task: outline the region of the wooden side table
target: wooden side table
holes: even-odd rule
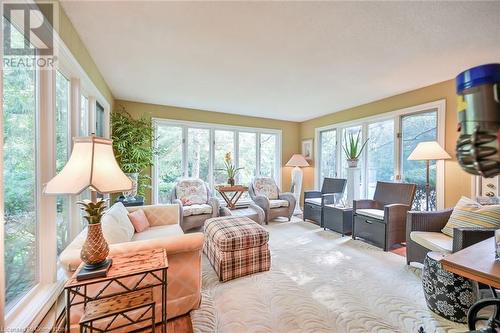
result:
[[[92,301],[123,296],[124,300],[129,293],[142,290],[160,288],[161,290],[161,332],[166,333],[167,303],[166,305],[167,289],[167,276],[168,262],[165,249],[156,249],[149,251],[143,251],[132,254],[124,254],[109,257],[114,261],[106,277],[79,281],[76,278],[78,271],[83,267],[83,263],[68,281],[65,286],[66,298],[66,324],[67,332],[70,332],[71,326],[71,308],[77,306],[83,306],[84,310]]]
[[[240,185],[228,186],[230,185],[219,185],[215,186],[215,188],[220,194],[226,203],[229,209],[234,209],[236,208],[236,204],[242,195],[244,193],[248,191],[248,187]],[[228,193],[233,193],[233,194],[228,196]]]

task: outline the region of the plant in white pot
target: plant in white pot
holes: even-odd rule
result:
[[[342,147],[347,159],[348,167],[354,168],[358,165],[359,158],[368,141],[368,139],[361,143],[360,133],[362,132],[358,131],[356,135],[352,133],[344,134],[344,144]]]

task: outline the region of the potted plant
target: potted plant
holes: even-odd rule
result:
[[[348,167],[354,168],[358,165],[359,158],[369,139],[366,139],[361,145],[360,134],[361,134],[359,130],[356,136],[352,133],[348,134],[344,133],[344,140],[345,144],[342,147],[347,159]]]
[[[235,179],[239,171],[240,170],[244,167],[236,168],[235,164],[233,164],[231,155],[230,151],[225,154],[224,162],[225,166],[226,167],[217,169],[219,171],[226,171],[228,179],[227,181],[230,186],[234,186],[235,184]]]
[[[146,189],[150,187],[151,178],[148,174],[148,169],[152,166],[154,157],[158,152],[155,147],[154,129],[151,120],[145,117],[134,119],[123,107],[122,110],[116,111],[111,114],[111,120],[113,147],[116,158],[121,168],[129,177],[133,183],[133,190],[123,194],[127,199],[134,200],[136,195],[144,196]]]

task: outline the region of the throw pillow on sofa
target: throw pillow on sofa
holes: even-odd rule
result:
[[[128,242],[131,240],[134,234],[134,227],[131,222],[128,216],[128,212],[124,205],[120,201],[119,203],[115,203],[112,207],[108,209],[102,218],[101,223],[104,237],[109,244]]]
[[[136,232],[139,233],[149,228],[150,224],[143,210],[139,209],[135,211],[128,214],[128,216]]]
[[[475,201],[465,197],[462,197],[456,205],[445,227],[441,231],[448,236],[453,237],[453,228],[500,228],[500,205],[488,205],[484,206]]]

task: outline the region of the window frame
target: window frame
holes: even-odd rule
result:
[[[56,197],[43,194],[43,185],[56,175],[55,168],[56,147],[55,132],[55,93],[56,71],[60,71],[69,81],[69,108],[68,112],[69,134],[69,155],[72,148],[72,138],[79,136],[80,97],[83,93],[90,101],[98,102],[104,107],[105,115],[105,137],[109,138],[110,132],[109,123],[110,105],[66,46],[58,34],[54,31],[54,43],[58,52],[58,60],[56,68],[52,69],[36,70],[36,98],[37,108],[36,112],[37,146],[36,163],[37,167],[36,194],[37,204],[36,208],[37,220],[37,247],[39,276],[38,283],[17,301],[7,313],[0,313],[1,317],[7,328],[23,329],[36,327],[55,302],[63,290],[67,278],[57,259]],[[78,208],[75,204],[78,196],[70,196],[70,207],[69,234],[71,241],[81,230],[80,217]],[[88,113],[89,123],[89,133],[96,131],[91,121],[96,116],[91,113],[96,111],[89,107]],[[4,230],[0,227],[0,249],[4,250]],[[0,81],[0,96],[3,101],[3,75]],[[1,294],[1,304],[5,305],[5,295]],[[3,256],[1,257],[2,271],[5,272]],[[3,103],[0,102],[0,112],[3,116]],[[1,160],[3,171],[3,154],[0,154]],[[3,147],[3,130],[0,141]],[[3,129],[3,117],[0,123]],[[1,205],[3,209],[3,200]]]
[[[385,120],[394,120],[394,177],[395,181],[400,181],[402,169],[401,162],[401,139],[399,135],[401,132],[401,120],[402,116],[427,112],[436,110],[437,116],[437,141],[443,148],[445,145],[445,130],[446,102],[445,98],[435,101],[379,114],[350,121],[333,124],[321,127],[315,128],[315,156],[321,156],[320,136],[321,132],[336,129],[337,140],[336,157],[337,157],[336,174],[340,175],[341,162],[343,157],[342,150],[339,146],[342,142],[343,129],[355,126],[361,126],[362,136],[365,137],[368,133],[368,125]],[[436,175],[437,209],[443,209],[445,200],[445,178],[444,167],[445,163],[442,159],[436,162],[437,168]],[[362,198],[367,198],[367,151],[365,148],[360,159],[361,179],[362,187],[360,192]],[[320,162],[314,172],[314,183],[316,190],[321,187],[321,166]]]
[[[188,175],[187,162],[187,149],[185,148],[187,144],[187,136],[188,128],[194,128],[207,129],[210,131],[209,168],[208,183],[211,190],[214,190],[214,169],[215,151],[214,147],[215,143],[215,130],[229,131],[233,131],[233,148],[234,154],[233,158],[237,167],[239,166],[239,133],[256,133],[256,174],[260,175],[260,138],[261,134],[271,134],[276,135],[276,143],[275,160],[276,158],[275,172],[276,176],[275,181],[281,187],[282,137],[282,130],[275,129],[251,127],[228,125],[213,123],[196,122],[170,119],[153,117],[152,121],[154,129],[154,136],[157,137],[158,125],[182,127],[182,173],[184,177]],[[159,192],[158,169],[157,171],[158,160],[158,156],[155,156],[154,165],[152,168],[152,200],[153,204],[158,204]]]

